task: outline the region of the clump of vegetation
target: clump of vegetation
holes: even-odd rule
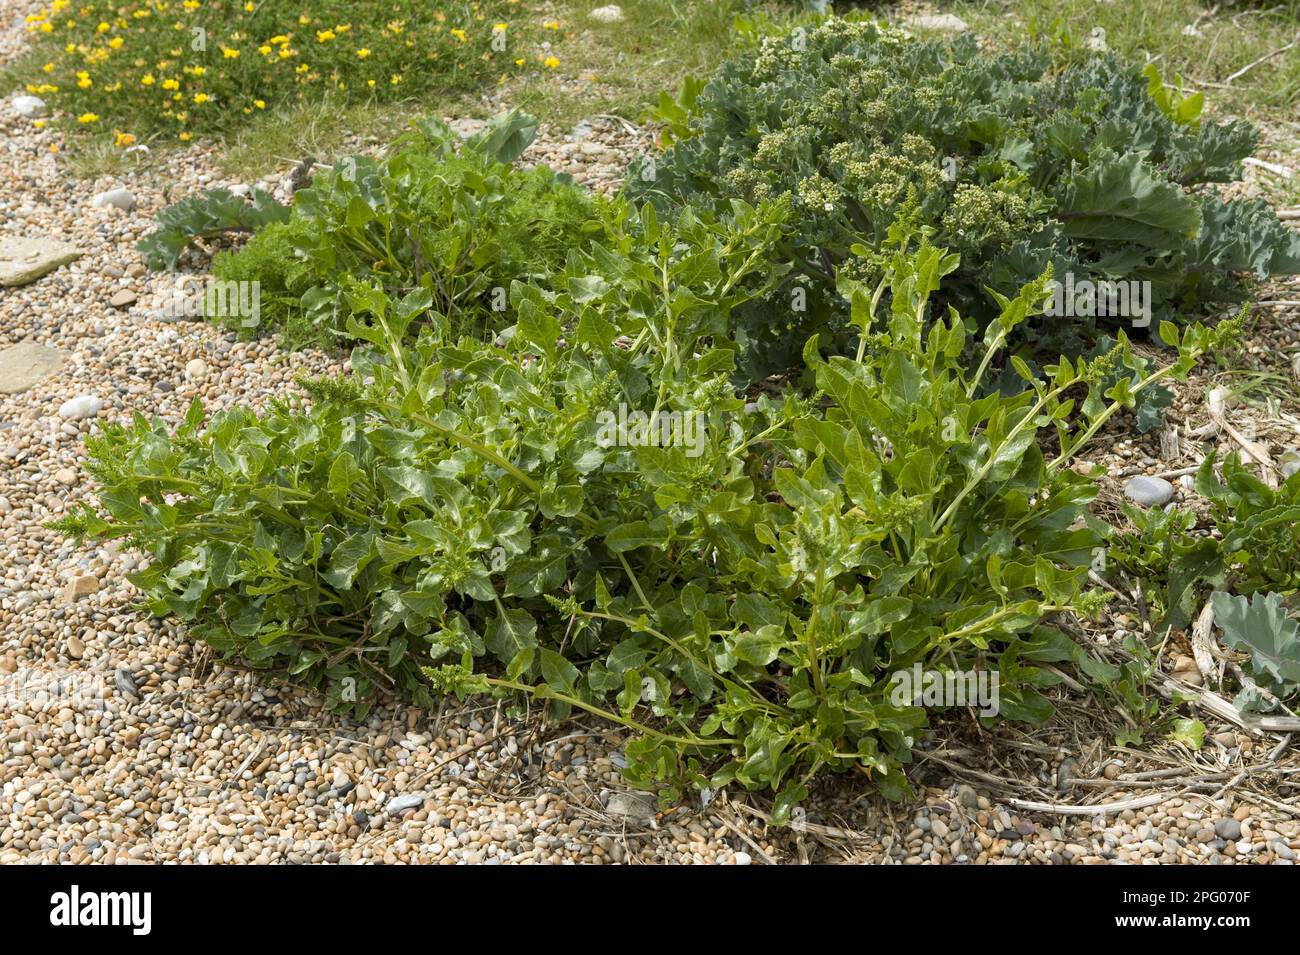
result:
[[[1255,148],[1255,132],[1244,121],[1216,122],[1202,117],[1200,97],[1184,97],[1150,69],[1145,75],[1107,54],[1052,70],[1046,48],[992,54],[967,35],[952,42],[915,39],[884,25],[831,18],[818,25],[764,37],[751,54],[729,61],[706,85],[689,80],[679,101],[662,104],[670,149],[632,171],[630,190],[666,208],[788,196],[799,220],[789,254],[796,265],[782,288],[751,319],[757,339],[778,337],[774,362],[788,358],[809,329],[843,322],[847,304],[842,287],[846,280],[878,286],[887,266],[879,250],[899,221],[913,221],[962,257],[961,266],[945,279],[941,294],[969,317],[984,321],[998,309],[990,290],[1009,295],[1050,265],[1062,283],[1150,283],[1143,309],[1104,318],[1097,298],[1068,303],[1026,330],[1045,347],[1076,353],[1107,325],[1182,320],[1183,315],[1241,299],[1240,276],[1300,272],[1300,238],[1283,226],[1263,201],[1222,200],[1211,186],[1240,178],[1240,162]],[[806,315],[791,307],[803,288],[809,291]]]
[[[383,158],[346,157],[316,176],[309,187],[294,194],[293,206],[237,250],[218,253],[212,266],[217,281],[259,283],[260,314],[254,326],[244,316],[210,315],[246,333],[282,329],[290,343],[333,341],[345,333],[353,302],[348,289],[357,283],[376,282],[391,294],[426,289],[434,310],[447,317],[458,331],[493,331],[507,323],[500,313],[509,310],[506,290],[515,281],[544,283],[569,252],[601,229],[602,201],[544,166],[523,172],[509,165],[532,140],[537,123],[518,113],[497,117],[485,130],[463,142],[442,123],[427,119],[390,146]],[[194,210],[175,206],[161,214],[170,227],[143,240],[141,248],[172,245],[207,222],[207,205],[198,201]]]
[[[227,131],[268,109],[319,99],[327,94],[378,104],[468,88],[486,77],[516,70],[520,52],[514,38],[526,9],[512,0],[470,0],[432,5],[404,0],[316,0],[308,5],[294,0],[78,0],[56,0],[26,18],[41,68],[26,86],[87,129],[111,129],[126,143],[157,134],[187,140],[198,134]]]
[[[311,407],[285,403],[260,416],[237,409],[205,423],[198,405],[174,436],[159,420],[109,427],[89,445],[106,515],[84,508],[59,526],[78,535],[131,538],[154,557],[135,579],[156,611],[179,614],[217,648],[323,688],[333,702],[363,711],[379,688],[396,688],[425,703],[430,692],[522,694],[603,715],[636,731],[628,752],[632,780],[666,787],[739,785],[779,792],[778,819],[821,771],[863,770],[889,796],[903,795],[913,735],[926,723],[925,709],[895,695],[891,676],[912,666],[998,673],[1002,717],[1036,722],[1052,712],[1040,689],[1058,678],[1034,663],[1083,656],[1051,623],[1053,613],[1096,609],[1085,581],[1100,535],[1082,519],[1096,486],[1066,465],[1099,428],[1152,382],[1184,374],[1216,338],[1202,328],[1161,330],[1181,357],[1132,388],[1102,388],[1114,367],[1134,364],[1126,340],[1096,362],[1061,360],[1039,381],[1018,361],[1028,387],[1017,395],[981,394],[982,377],[1044,296],[1048,274],[1003,301],[972,372],[961,361],[969,341],[960,316],[927,320],[932,297],[959,259],[918,236],[901,237],[888,259],[889,307],[880,314],[858,290],[852,317],[868,347],[855,357],[822,356],[814,338],[802,354],[817,392],[747,405],[730,382],[737,354],[729,319],[778,280],[772,252],[787,237],[785,204],[736,205],[723,220],[687,212],[670,225],[618,205],[616,245],[573,254],[548,291],[517,282],[510,288],[515,321],[497,344],[458,337],[426,287],[392,298],[375,277],[347,280],[355,378],[315,385]],[[1050,458],[1040,448],[1055,431],[1060,451]]]

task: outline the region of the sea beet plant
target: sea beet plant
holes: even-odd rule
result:
[[[1040,380],[1013,358],[1027,385],[1019,394],[985,393],[980,383],[1017,328],[1042,306],[1048,273],[999,303],[999,314],[976,344],[958,315],[934,312],[935,293],[960,260],[922,237],[901,237],[885,262],[889,306],[855,288],[851,318],[867,346],[855,357],[822,353],[815,337],[802,352],[816,392],[745,402],[730,383],[737,355],[728,320],[780,278],[769,257],[786,235],[784,204],[735,204],[722,219],[687,212],[665,225],[651,208],[616,207],[622,244],[572,255],[548,292],[517,282],[510,291],[516,322],[495,344],[457,336],[426,288],[393,299],[376,280],[349,282],[355,376],[311,385],[311,405],[286,400],[262,415],[235,409],[207,419],[197,403],[178,431],[140,417],[90,440],[91,468],[103,485],[100,511],[84,506],[58,526],[81,537],[130,539],[153,558],[134,579],[155,611],[183,617],[199,637],[229,655],[321,688],[335,705],[364,713],[378,692],[392,689],[424,704],[440,693],[524,694],[546,701],[560,714],[580,708],[631,728],[629,777],[673,797],[684,785],[775,790],[779,820],[819,773],[859,769],[891,797],[907,791],[904,767],[927,712],[892,692],[892,675],[915,666],[997,672],[1003,718],[1038,721],[1052,712],[1040,689],[1059,678],[1036,662],[1068,660],[1101,671],[1051,623],[1057,614],[1095,609],[1086,576],[1100,536],[1085,514],[1096,485],[1067,465],[1080,448],[1143,387],[1186,372],[1221,331],[1160,329],[1180,357],[1133,386],[1113,368],[1134,363],[1126,339],[1095,361],[1061,359]],[[693,441],[678,429],[608,430],[611,415],[693,423]],[[970,346],[984,356],[972,371],[961,359]]]

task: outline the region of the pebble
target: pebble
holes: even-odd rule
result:
[[[1130,479],[1124,486],[1124,493],[1127,498],[1137,504],[1144,507],[1157,507],[1165,505],[1173,499],[1175,492],[1175,488],[1169,481],[1159,478],[1140,475]]]
[[[136,206],[136,199],[129,190],[122,188],[116,188],[96,194],[92,199],[91,205],[96,208],[111,207],[127,212],[133,211]]]
[[[207,376],[208,367],[205,361],[200,358],[193,358],[185,366],[184,373],[186,380],[192,382],[200,380]]]
[[[12,106],[19,116],[29,119],[44,117],[47,113],[47,107],[44,101],[35,95],[21,94],[13,97]]]
[[[1219,821],[1215,824],[1214,831],[1218,837],[1225,840],[1234,842],[1240,839],[1242,831],[1241,823],[1233,818],[1227,818]]]
[[[93,395],[82,395],[70,399],[61,404],[58,410],[59,417],[69,420],[76,420],[93,417],[104,407],[103,399]]]
[[[112,307],[120,309],[125,308],[133,304],[137,301],[137,294],[129,289],[120,289],[114,293],[109,302]]]

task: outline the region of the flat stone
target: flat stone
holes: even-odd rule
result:
[[[1156,507],[1165,505],[1172,500],[1175,492],[1174,486],[1164,479],[1139,475],[1132,478],[1127,482],[1124,488],[1124,494],[1131,501],[1145,507]]]
[[[113,308],[125,308],[135,303],[137,299],[136,293],[128,289],[121,289],[112,296],[109,303]]]
[[[57,239],[20,237],[0,237],[0,287],[17,287],[28,284],[81,256],[83,252],[70,244]]]
[[[86,574],[78,576],[69,581],[64,590],[64,601],[70,603],[74,602],[80,598],[98,592],[100,588],[100,582],[95,576]]]
[[[605,808],[608,814],[618,819],[624,820],[631,825],[646,825],[655,818],[655,798],[649,793],[628,791],[611,794]]]
[[[19,115],[25,118],[38,118],[46,115],[47,107],[43,100],[36,96],[25,94],[15,95],[12,101],[13,108]]]
[[[0,351],[0,394],[15,394],[25,391],[60,368],[68,356],[65,352],[30,342],[24,342]]]

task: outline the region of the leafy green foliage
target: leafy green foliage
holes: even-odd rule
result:
[[[1214,534],[1197,531],[1197,517],[1191,510],[1123,507],[1133,530],[1109,532],[1106,558],[1128,573],[1147,582],[1147,589],[1163,618],[1163,624],[1179,629],[1186,627],[1198,609],[1206,589],[1227,590],[1241,594],[1274,591],[1288,597],[1300,591],[1300,569],[1296,558],[1300,551],[1300,478],[1293,476],[1274,489],[1250,471],[1234,452],[1221,461],[1213,452],[1203,462],[1196,476],[1196,491],[1210,502]]]
[[[213,239],[235,233],[250,233],[289,219],[289,210],[264,191],[255,189],[249,201],[221,187],[194,197],[189,197],[161,211],[157,218],[157,228],[137,244],[146,266],[155,271],[174,269],[182,253],[197,239]]]
[[[562,265],[568,250],[583,245],[587,231],[600,231],[602,206],[569,179],[543,167],[524,172],[509,166],[532,140],[538,124],[527,116],[515,112],[498,117],[484,131],[463,142],[440,122],[425,120],[391,146],[383,158],[345,157],[294,196],[292,215],[284,225],[262,230],[237,252],[218,255],[213,268],[218,280],[260,282],[263,327],[285,327],[293,340],[330,340],[343,333],[355,304],[348,290],[353,283],[377,283],[397,297],[415,288],[427,291],[434,311],[452,321],[458,333],[475,328],[492,331],[509,323],[496,313],[507,310],[506,291],[513,281],[543,282]]]
[[[333,97],[341,101],[386,103],[470,88],[486,77],[513,69],[521,50],[526,10],[517,0],[462,0],[434,5],[403,0],[193,0],[165,3],[148,0],[54,0],[27,17],[27,28],[42,69],[28,76],[28,90],[47,98],[56,109],[79,121],[79,129],[111,131],[136,139],[161,135],[188,141],[193,135],[229,131],[270,110]],[[493,28],[501,21],[515,24],[502,32]]]
[[[103,513],[84,507],[57,526],[80,536],[126,537],[149,550],[154,562],[135,577],[154,611],[176,613],[221,651],[320,687],[332,702],[363,712],[380,689],[395,689],[425,703],[431,693],[528,693],[562,714],[581,708],[634,729],[628,776],[672,795],[685,785],[775,790],[780,821],[819,772],[859,769],[892,798],[907,792],[903,769],[926,711],[891,692],[891,675],[912,668],[997,671],[1003,718],[1038,722],[1052,711],[1042,690],[1060,678],[1040,663],[1088,660],[1051,622],[1052,615],[1095,604],[1083,588],[1100,534],[1084,517],[1096,485],[1066,465],[1088,440],[1147,386],[1184,374],[1217,337],[1200,327],[1163,329],[1180,358],[1135,383],[1110,372],[1136,362],[1124,337],[1096,361],[1061,359],[1040,379],[1013,357],[1028,386],[1013,396],[981,387],[993,360],[1042,303],[1048,273],[999,303],[999,312],[977,344],[958,315],[937,310],[936,292],[959,260],[922,237],[900,235],[886,261],[888,300],[853,287],[853,319],[866,346],[856,358],[821,353],[814,337],[802,352],[815,392],[745,402],[731,383],[738,354],[731,321],[782,278],[771,257],[788,235],[786,204],[733,202],[722,218],[687,211],[666,225],[651,207],[612,206],[603,242],[572,253],[546,286],[511,283],[512,326],[490,343],[463,334],[426,286],[390,291],[377,273],[342,281],[355,376],[311,385],[311,405],[283,401],[262,415],[226,410],[206,424],[198,404],[175,435],[156,420],[109,426],[89,443]],[[646,430],[609,435],[609,416],[640,413],[654,423],[665,413],[695,423],[694,440],[648,440]],[[969,344],[983,356],[973,371],[962,360]]]
[[[946,277],[940,293],[969,317],[987,321],[998,309],[986,287],[1008,295],[1052,265],[1059,279],[1150,282],[1154,322],[1241,296],[1236,275],[1300,272],[1300,242],[1261,201],[1223,201],[1204,186],[1240,178],[1240,161],[1254,149],[1255,133],[1243,122],[1217,123],[1201,118],[1199,98],[1182,98],[1149,72],[1145,77],[1109,55],[1051,70],[1045,49],[992,54],[967,36],[954,41],[918,40],[883,25],[830,18],[818,26],[764,38],[755,50],[724,65],[703,89],[691,85],[681,99],[664,101],[671,148],[629,177],[631,194],[671,206],[788,195],[798,220],[789,255],[797,266],[751,320],[772,345],[772,364],[789,361],[803,334],[845,320],[845,279],[876,286],[885,267],[879,252],[896,223],[909,219],[930,230],[934,241],[961,254],[961,266]],[[1027,337],[1045,347],[1074,354],[1093,337],[1093,326],[1115,324],[1115,318],[1055,316],[1025,325]],[[806,315],[790,305],[797,286],[810,290]]]
[[[1280,696],[1286,696],[1300,689],[1300,626],[1288,616],[1278,593],[1254,594],[1249,598],[1217,592],[1212,597],[1216,622],[1222,627],[1225,642],[1230,648],[1250,654],[1250,668],[1259,679],[1266,681]]]

